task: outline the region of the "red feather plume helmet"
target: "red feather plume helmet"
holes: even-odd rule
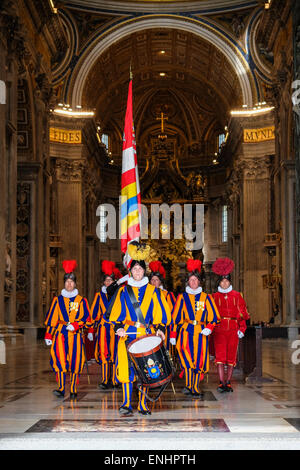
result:
[[[104,274],[104,280],[106,277],[110,277],[114,280],[119,279],[123,276],[118,268],[116,268],[115,262],[107,260],[103,260],[102,262],[101,269]]]
[[[106,277],[110,277],[114,280],[115,278],[114,269],[116,269],[115,262],[108,260],[103,260],[101,264],[101,269],[104,275],[104,279],[105,281]]]
[[[150,281],[152,277],[155,276],[159,277],[161,281],[166,277],[166,273],[161,261],[153,261],[149,263],[149,269],[151,270],[150,279]]]
[[[231,277],[230,274],[233,270],[235,265],[233,260],[229,258],[218,258],[214,263],[212,267],[212,271],[219,276],[218,281],[219,284],[223,278],[225,278],[231,281]]]
[[[65,283],[67,279],[71,279],[72,280],[76,283],[76,276],[74,272],[77,267],[77,263],[76,260],[64,260],[62,263],[63,268],[65,272],[64,279],[64,281]]]
[[[188,273],[188,278],[192,276],[192,275],[196,276],[200,281],[201,279],[201,273],[202,261],[200,260],[188,259],[186,265]]]
[[[115,279],[120,279],[122,276],[122,274],[118,268],[114,268],[113,271],[113,273],[115,277]]]

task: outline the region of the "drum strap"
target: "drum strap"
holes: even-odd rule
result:
[[[138,322],[142,323],[145,328],[147,328],[147,326],[142,312],[140,308],[140,305],[135,296],[132,286],[128,285],[127,284],[126,288],[131,302],[136,313]]]

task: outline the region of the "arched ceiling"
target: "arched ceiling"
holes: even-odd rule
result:
[[[85,83],[82,99],[82,105],[87,108],[95,108],[97,120],[101,123],[101,127],[119,134],[121,140],[123,129],[129,77],[129,68],[130,62],[133,74],[133,98],[134,114],[137,142],[142,145],[148,134],[159,133],[161,122],[157,118],[163,111],[168,118],[165,123],[166,133],[181,135],[179,144],[186,148],[181,153],[181,160],[189,160],[188,147],[205,142],[208,147],[204,150],[212,155],[215,150],[213,145],[209,149],[209,143],[216,132],[221,131],[228,122],[230,109],[242,105],[242,92],[236,72],[223,54],[211,43],[191,33],[172,29],[151,29],[135,33],[111,45],[98,59],[90,71]],[[148,153],[143,150],[139,153],[141,158]]]
[[[181,11],[200,12],[203,14],[209,14],[218,11],[224,11],[241,10],[250,6],[257,6],[260,0],[185,0],[110,0],[109,2],[106,0],[60,0],[60,3],[72,8],[77,8],[81,10],[94,11],[134,12],[149,12],[156,13]]]

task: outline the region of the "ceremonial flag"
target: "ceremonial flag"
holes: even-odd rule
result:
[[[126,254],[128,243],[133,240],[139,241],[140,237],[140,229],[141,199],[139,181],[134,128],[133,120],[132,99],[132,77],[130,77],[124,131],[123,139],[122,162],[121,193],[121,251]]]

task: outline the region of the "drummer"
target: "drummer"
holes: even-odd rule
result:
[[[133,240],[128,246],[128,253],[131,258],[129,269],[129,275],[128,284],[120,288],[114,301],[112,301],[111,310],[109,321],[113,323],[116,334],[121,338],[118,343],[117,362],[116,366],[118,380],[122,383],[123,395],[123,402],[120,407],[119,410],[122,415],[130,415],[133,413],[131,401],[132,397],[133,383],[136,379],[133,367],[129,360],[127,350],[128,345],[135,339],[148,334],[155,334],[161,337],[164,342],[165,338],[165,327],[171,323],[171,312],[165,297],[161,294],[160,290],[149,284],[149,280],[146,274],[146,265],[145,261],[148,257],[150,252],[150,246],[142,245]],[[151,414],[146,402],[147,387],[143,385],[142,389],[143,393],[139,392],[138,413],[145,415]],[[132,305],[135,301],[140,308],[140,312]]]
[[[176,302],[175,296],[173,292],[169,291],[164,288],[164,280],[166,277],[166,273],[161,261],[153,261],[149,263],[149,268],[151,272],[149,276],[149,280],[151,285],[155,286],[157,288],[161,289],[161,292],[165,297],[170,308],[171,313]],[[165,346],[168,351],[170,347],[170,333],[171,325],[166,327],[165,336]]]

